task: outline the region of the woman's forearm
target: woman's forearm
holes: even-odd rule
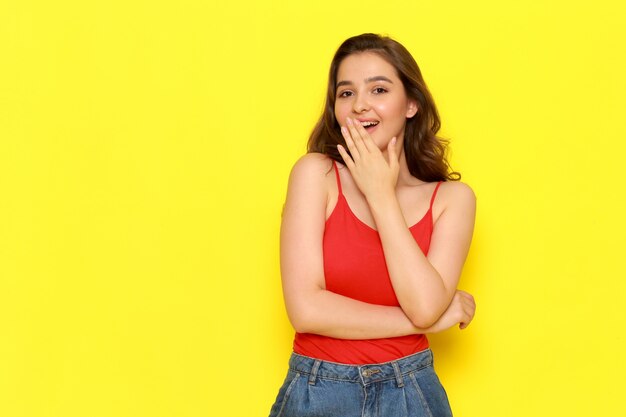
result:
[[[286,300],[287,309],[290,320],[296,331],[302,333],[312,333],[342,339],[373,339],[402,336],[425,332],[421,329],[417,328],[408,318],[400,307],[371,304],[363,302],[320,288],[308,293],[299,300]]]
[[[290,314],[290,318],[297,331],[303,333],[312,333],[342,339],[372,339],[394,337],[415,334],[438,333],[459,324],[462,329],[468,326],[473,318],[476,306],[473,297],[464,291],[457,290],[446,310],[433,325],[426,328],[417,328],[408,318],[400,307],[375,305],[362,302],[325,290],[321,289],[308,298],[308,311],[300,311],[296,314]]]
[[[432,234],[427,257],[420,249],[406,224],[395,193],[389,192],[368,197],[369,204],[378,229],[391,281],[401,307],[414,324],[419,327],[430,327],[444,312],[454,296],[470,245],[474,226],[476,199],[471,187],[459,182],[449,182],[441,186],[437,197],[440,207]]]
[[[455,288],[447,289],[442,278],[420,249],[407,226],[395,195],[380,198],[369,202],[378,230],[385,256],[386,263],[394,290],[401,306],[414,325],[425,327],[432,325],[441,315],[449,304]]]

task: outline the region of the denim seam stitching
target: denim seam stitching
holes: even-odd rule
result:
[[[433,417],[432,412],[424,396],[421,388],[413,372],[409,376],[417,392],[421,402],[422,406],[425,410],[427,413],[429,417]]]
[[[316,375],[316,379],[323,380],[327,380],[340,382],[361,383],[362,385],[366,385],[377,382],[384,382],[392,380],[398,379],[393,375],[382,379],[377,379],[373,381],[366,382],[360,378],[358,379],[348,379],[337,377],[321,375],[318,372]],[[408,376],[414,373],[422,370],[429,367],[431,365],[427,365],[404,372],[400,375],[403,377]],[[298,369],[290,368],[290,370],[301,375],[305,375],[308,376],[312,375],[312,372],[303,371]]]
[[[301,374],[298,372],[296,372],[296,375],[289,385],[286,391],[282,402],[281,407],[277,415],[277,417],[281,417],[283,413],[286,404],[289,399],[292,390],[296,381],[300,378]]]
[[[361,388],[362,388],[364,394],[364,398],[362,404],[362,406],[361,417],[364,417],[365,415],[367,400],[368,396],[367,395],[367,390],[365,385],[363,384],[361,384]]]
[[[402,374],[402,376],[408,375],[422,370],[431,366],[432,366],[432,361],[431,363],[427,363],[415,368],[409,370]]]

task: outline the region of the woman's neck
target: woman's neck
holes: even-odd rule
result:
[[[411,175],[406,159],[403,147],[402,149],[399,155],[399,172],[397,184],[397,187],[408,186],[422,185],[425,182],[418,179]]]

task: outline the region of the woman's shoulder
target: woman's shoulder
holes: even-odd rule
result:
[[[333,160],[325,154],[319,153],[307,153],[299,158],[295,163],[290,174],[292,179],[299,179],[311,181],[319,181],[325,179],[328,175],[332,168]]]
[[[303,155],[298,159],[294,165],[294,169],[307,170],[314,170],[326,168],[327,169],[332,165],[332,159],[328,155],[320,153],[315,152],[311,152]]]
[[[441,184],[437,199],[445,206],[449,206],[450,205],[471,207],[476,205],[476,196],[472,188],[466,183],[459,181],[446,181]]]
[[[317,153],[307,153],[298,159],[291,170],[287,193],[286,206],[298,206],[302,210],[309,214],[303,215],[306,218],[311,217],[309,213],[318,209],[322,213],[329,199],[330,179],[333,170],[332,165],[332,159],[323,154]]]
[[[471,186],[464,182],[454,180],[456,181],[446,181],[442,182],[441,189],[443,190],[445,189],[447,193],[467,198],[473,196],[475,199],[475,194]]]

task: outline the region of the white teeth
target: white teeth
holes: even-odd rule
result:
[[[361,123],[363,127],[366,127],[373,126],[378,124],[378,122],[372,121],[366,121]]]

